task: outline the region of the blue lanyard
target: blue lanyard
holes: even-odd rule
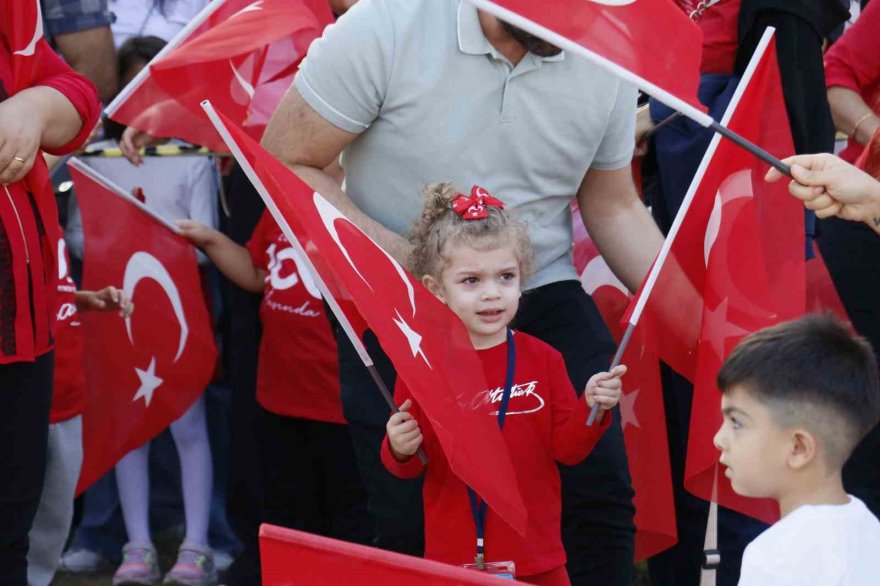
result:
[[[480,500],[474,491],[468,486],[468,493],[476,530],[476,553],[475,562],[479,569],[484,569],[484,543],[485,521],[487,510],[487,505],[484,501]],[[515,363],[515,345],[512,330],[507,328],[507,368],[504,388],[501,403],[497,415],[499,428],[503,429],[512,389]]]

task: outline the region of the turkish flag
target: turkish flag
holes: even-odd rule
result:
[[[677,533],[664,404],[658,359],[638,338],[638,333],[631,340],[621,360],[628,368],[624,381],[624,391],[620,402],[621,422],[634,491],[635,521],[636,528],[635,561],[646,559],[674,545],[677,541]],[[619,344],[623,334],[620,322],[631,297],[625,286],[615,277],[588,234],[578,214],[574,213],[574,262],[584,288],[591,296],[603,318]]]
[[[568,51],[580,54],[633,83],[651,95],[665,102],[664,92],[701,111],[706,111],[697,98],[702,47],[702,32],[672,0],[542,0],[471,0],[479,7]]]
[[[368,325],[375,333],[384,349],[432,424],[453,471],[479,494],[495,512],[520,534],[525,534],[527,516],[508,451],[495,420],[484,417],[473,409],[486,385],[481,362],[462,323],[451,311],[321,195],[316,193],[222,114],[216,113],[215,124],[290,242],[299,242],[324,282],[335,281],[343,286]],[[213,108],[205,108],[213,117]]]
[[[816,247],[815,257],[806,261],[807,293],[807,310],[811,313],[831,312],[840,319],[848,323],[850,319],[837,291],[823,258]]]
[[[89,393],[83,420],[83,440],[84,458],[77,493],[81,492],[108,471],[126,454],[157,435],[188,410],[205,389],[213,374],[216,358],[216,349],[201,286],[194,248],[151,214],[139,203],[78,160],[71,160],[69,166],[82,213],[85,238],[84,290],[97,290],[112,284],[123,289],[133,300],[136,310],[124,320],[112,313],[86,312],[81,317],[85,342],[85,364]]]
[[[433,561],[275,526],[265,524],[260,527],[259,537],[263,584],[275,586],[305,586],[339,584],[350,586],[375,586],[381,584],[404,584],[408,586],[461,586],[474,585],[497,586],[505,584],[497,578],[488,574]]]
[[[224,150],[224,143],[204,117],[198,104],[208,98],[230,116],[237,124],[242,125],[259,138],[313,40],[321,36],[323,29],[333,20],[327,0],[214,0],[193,21],[197,24],[183,30],[120,94],[105,110],[111,119],[159,137],[176,137],[217,150]]]
[[[639,324],[648,345],[667,363],[695,383],[685,477],[686,489],[710,501],[718,455],[712,440],[722,421],[719,393],[714,382],[724,358],[741,338],[760,329],[805,313],[804,225],[802,208],[781,183],[764,183],[765,165],[744,150],[716,135],[704,158],[654,268],[630,308],[628,321]],[[721,123],[779,158],[793,152],[793,146],[782,93],[774,41],[768,37],[756,53]],[[718,504],[771,522],[779,515],[775,503],[735,496],[726,477],[719,480]]]

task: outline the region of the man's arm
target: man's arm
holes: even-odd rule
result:
[[[587,229],[600,252],[616,276],[632,291],[636,291],[646,276],[663,243],[663,237],[645,206],[638,197],[632,178],[630,166],[614,170],[589,169],[578,191],[577,198],[581,215]]]
[[[105,104],[111,100],[118,90],[118,76],[116,64],[116,53],[110,26],[100,26],[95,28],[56,35],[54,39],[59,51],[71,67],[91,80],[97,87],[101,102]]]
[[[324,169],[337,161],[342,150],[359,135],[339,129],[324,119],[303,98],[293,84],[285,95],[268,125],[261,144],[272,154],[286,165],[313,189],[321,194],[392,256],[402,263],[407,262],[412,247],[405,238],[389,230],[363,212],[350,200],[341,187]]]

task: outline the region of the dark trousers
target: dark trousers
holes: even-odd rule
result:
[[[375,531],[373,520],[367,509],[367,494],[360,477],[349,432],[345,425],[280,416],[261,408],[261,423],[259,432],[263,493],[261,512],[262,522],[361,544],[372,544]]]
[[[589,456],[577,466],[560,466],[562,482],[562,536],[568,560],[567,567],[572,585],[604,585],[631,586],[635,536],[633,496],[619,414],[615,408],[613,422]],[[615,345],[593,301],[583,290],[578,281],[565,281],[544,286],[524,294],[513,326],[546,342],[562,353],[569,376],[576,391],[582,393],[590,376],[609,367]]]
[[[54,352],[48,352],[33,362],[22,362],[0,365],[0,453],[0,545],[0,586],[27,586],[27,572],[28,534],[41,496],[46,458],[49,417],[52,392]]]
[[[880,264],[880,239],[871,229],[864,225],[837,219],[820,220],[820,236],[818,241],[833,281],[856,331],[870,341],[880,360],[880,281],[876,269]],[[861,499],[875,515],[880,516],[880,438],[880,426],[876,426],[864,439],[855,450],[843,470],[844,485],[847,491]]]
[[[403,480],[391,475],[381,463],[380,449],[390,411],[369,373],[339,325],[331,318],[339,349],[340,384],[344,415],[349,424],[349,431],[362,481],[369,495],[368,508],[374,519],[376,528],[375,545],[383,549],[420,557],[424,555],[424,529],[421,493],[422,479]],[[364,344],[387,388],[393,393],[396,376],[392,364],[379,345],[375,336],[369,330],[364,337]]]
[[[580,466],[560,467],[563,486],[563,539],[569,559],[568,568],[573,584],[631,585],[634,544],[632,493],[619,420],[617,415],[613,424],[588,458]],[[379,451],[390,411],[351,346],[338,330],[343,405],[353,438],[362,475],[370,495],[370,508],[376,517],[379,547],[421,556],[424,549],[420,481],[402,481],[390,475],[381,464]],[[614,346],[602,319],[591,300],[575,280],[544,286],[523,296],[514,326],[547,342],[562,352],[575,388],[581,393],[590,375],[608,368]],[[393,367],[376,342],[375,337],[368,332],[365,343],[383,378],[393,388]]]

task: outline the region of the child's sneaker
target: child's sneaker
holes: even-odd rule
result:
[[[217,574],[212,550],[208,547],[202,547],[185,543],[180,546],[176,563],[163,580],[163,584],[183,586],[213,586],[217,584]]]
[[[85,549],[69,549],[60,557],[58,569],[62,572],[77,573],[95,573],[110,565],[110,562],[99,553]]]
[[[151,544],[142,544],[128,543],[123,548],[123,561],[116,571],[113,578],[112,586],[128,586],[132,585],[143,586],[150,586],[159,584],[161,577],[156,550]]]

